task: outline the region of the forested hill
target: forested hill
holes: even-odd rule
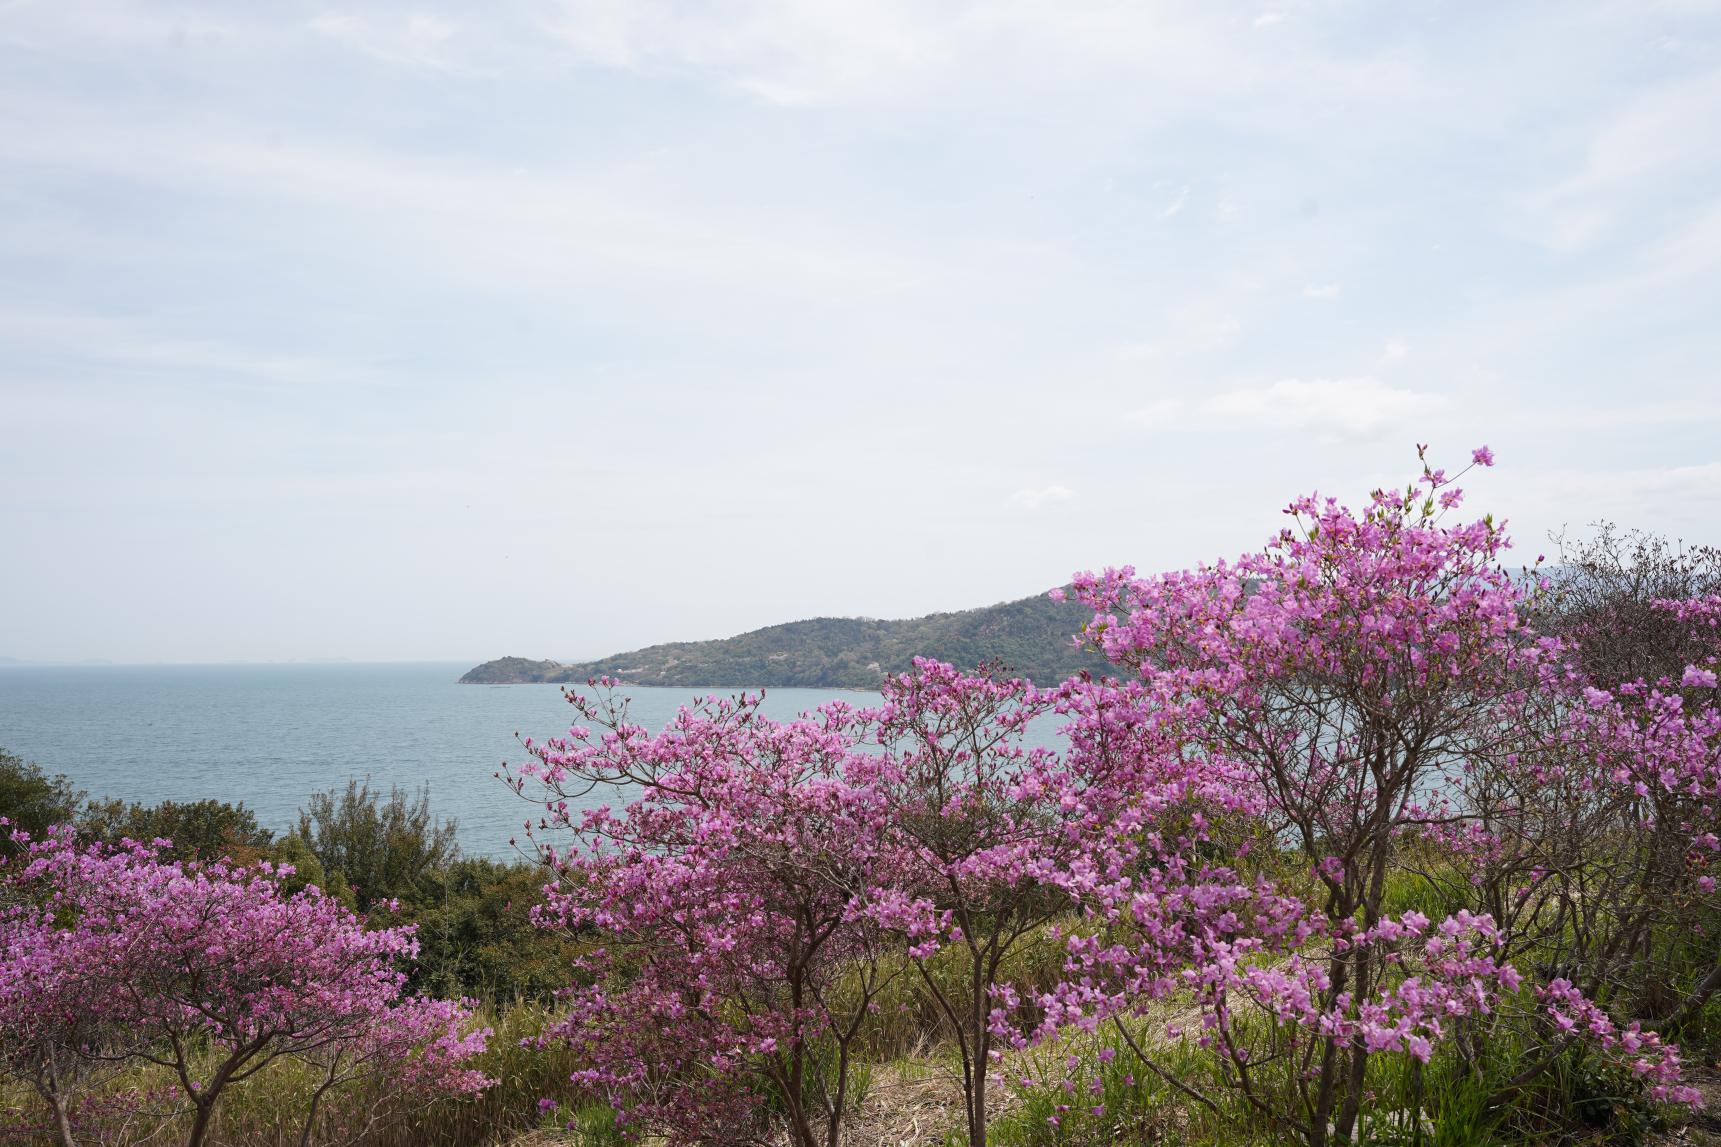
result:
[[[591,662],[568,664],[507,656],[476,667],[461,678],[462,683],[582,682],[594,676],[609,676],[635,685],[664,686],[872,688],[883,674],[907,670],[915,656],[931,657],[969,669],[984,661],[1001,661],[1013,673],[1049,685],[1086,668],[1097,673],[1115,671],[1100,656],[1076,650],[1070,639],[1092,615],[1082,606],[1038,596],[976,609],[903,620],[817,618],[772,626],[725,639],[657,645]]]

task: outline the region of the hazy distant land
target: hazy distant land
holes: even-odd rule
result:
[[[1097,674],[1116,670],[1095,654],[1076,649],[1071,639],[1092,613],[1074,602],[1054,602],[1042,595],[975,609],[910,619],[818,618],[780,624],[719,640],[660,644],[590,662],[568,663],[507,656],[470,669],[460,680],[468,684],[537,683],[577,683],[600,675],[643,686],[796,687],[873,688],[883,675],[908,669],[917,655],[968,667],[992,660],[1003,662],[1012,672],[1048,684],[1088,668]]]

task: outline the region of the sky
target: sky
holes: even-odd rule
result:
[[[1499,465],[1466,477],[1470,509],[1507,518],[1524,561],[1549,548],[1549,533],[1607,519],[1699,542],[1721,542],[1721,12],[1716,3],[1153,2],[896,0],[496,0],[480,5],[0,0],[0,656],[135,662],[578,658],[820,615],[911,616],[1037,594],[1088,567],[1180,568],[1259,546],[1293,496],[1313,490],[1352,502],[1417,474],[1415,443],[1453,470],[1486,442]]]

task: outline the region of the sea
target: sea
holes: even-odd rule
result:
[[[197,666],[0,666],[0,748],[64,776],[91,796],[149,803],[211,799],[246,804],[268,828],[287,831],[312,793],[367,779],[376,788],[428,786],[432,812],[457,822],[460,847],[467,854],[509,859],[536,807],[494,777],[504,762],[516,764],[527,756],[515,735],[540,741],[566,732],[575,716],[558,685],[458,685],[467,664],[298,664]],[[708,695],[730,696],[739,690],[629,687],[632,720],[653,730],[671,721],[679,707]],[[767,689],[763,709],[768,716],[787,719],[836,697],[866,705],[877,696],[853,690]],[[588,798],[616,803],[614,793]]]

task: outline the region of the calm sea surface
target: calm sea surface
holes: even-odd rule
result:
[[[210,798],[247,804],[270,828],[285,829],[311,793],[368,777],[379,787],[429,785],[433,811],[458,820],[461,845],[469,854],[512,856],[508,841],[534,809],[492,776],[504,760],[516,764],[524,755],[514,734],[542,739],[565,732],[573,716],[557,685],[456,685],[467,664],[384,665],[97,667],[0,667],[0,746],[55,773],[64,773],[91,795],[149,803]],[[653,729],[666,723],[680,706],[705,690],[629,688],[635,720]],[[832,690],[782,689],[768,691],[764,709],[769,716],[788,718],[833,697],[869,704],[873,695]]]

